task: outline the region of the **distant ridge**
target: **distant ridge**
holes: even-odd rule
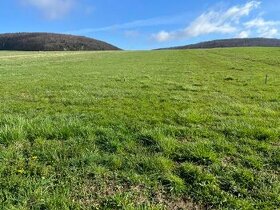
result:
[[[81,36],[67,35],[63,34],[47,33],[8,33],[6,34],[0,34],[0,50],[6,50],[29,51],[83,51],[81,50],[90,51],[94,51],[115,50],[121,50],[117,47],[102,41],[94,39]]]
[[[168,48],[163,48],[157,50],[163,50],[182,49],[198,49],[217,48],[222,48],[241,47],[280,47],[280,39],[257,38],[245,38],[243,39],[224,39],[211,41],[203,42],[197,44],[193,44],[184,46],[180,46]]]

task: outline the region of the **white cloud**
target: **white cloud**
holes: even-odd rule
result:
[[[258,1],[251,1],[249,2],[243,6],[234,6],[231,8],[222,16],[224,19],[227,18],[238,21],[244,16],[248,16],[252,10],[257,8],[259,7],[261,3]]]
[[[264,31],[260,34],[261,37],[270,38],[275,38],[279,36],[278,29],[274,28],[269,28],[271,29],[268,29]]]
[[[248,28],[257,28],[261,27],[274,26],[280,25],[280,21],[266,21],[262,18],[258,18],[254,19],[243,24]]]
[[[236,38],[248,38],[250,36],[251,32],[252,31],[241,31],[237,36]]]
[[[249,15],[251,11],[259,7],[260,3],[259,1],[251,1],[243,5],[239,6],[234,6],[225,11],[211,11],[204,13],[192,22],[189,26],[184,29],[169,32],[163,31],[153,35],[153,38],[160,42],[167,41],[174,39],[190,38],[213,33],[228,34],[238,31],[238,24],[241,18]]]
[[[279,35],[277,27],[280,26],[280,21],[267,21],[262,18],[257,18],[255,19],[254,19],[245,23],[244,24],[245,27],[252,30],[252,29],[257,31],[256,32],[258,35],[259,36],[267,38],[273,38],[278,36]]]
[[[168,32],[164,31],[162,31],[157,34],[153,35],[153,38],[157,40],[159,42],[164,42],[169,40],[172,39],[172,34]]]
[[[227,13],[223,15],[215,12],[211,12],[204,14],[197,18],[190,26],[185,29],[184,30],[184,35],[187,37],[195,37],[201,35],[213,33],[224,33],[222,34],[231,33],[237,30],[236,29],[231,23],[230,17],[227,17]]]
[[[74,6],[75,1],[73,0],[22,0],[22,1],[26,6],[30,6],[36,8],[41,11],[46,18],[52,20],[61,18],[68,14],[73,8]]]

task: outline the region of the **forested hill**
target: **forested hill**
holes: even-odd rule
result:
[[[0,34],[0,50],[7,50],[30,51],[77,51],[84,50],[93,51],[116,50],[121,50],[117,47],[102,41],[90,38],[79,36],[61,34],[47,33],[10,33],[8,34]]]
[[[258,38],[245,38],[243,39],[226,39],[218,40],[203,42],[197,44],[193,44],[184,46],[180,46],[168,48],[162,48],[165,49],[191,49],[210,48],[218,48],[237,47],[280,47],[280,40],[278,39]]]

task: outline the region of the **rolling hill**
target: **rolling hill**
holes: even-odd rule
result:
[[[94,51],[115,50],[121,50],[117,47],[102,41],[80,36],[68,35],[63,34],[47,33],[9,33],[7,34],[0,34],[0,50],[7,50],[30,51],[78,51],[82,50],[87,51]]]
[[[180,46],[168,48],[163,48],[158,50],[175,49],[198,49],[203,48],[201,49],[214,48],[218,48],[237,47],[280,47],[280,40],[278,39],[258,38],[246,38],[242,39],[226,39],[210,41],[193,44],[184,46]]]

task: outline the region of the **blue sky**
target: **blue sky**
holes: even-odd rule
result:
[[[47,32],[68,33],[86,36],[106,41],[124,49],[132,50],[137,49],[149,49],[188,44],[208,40],[224,38],[241,37],[267,37],[280,38],[280,0],[226,0],[125,0],[14,0],[0,1],[0,33],[17,32]]]

